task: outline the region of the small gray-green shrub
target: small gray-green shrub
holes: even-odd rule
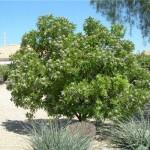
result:
[[[78,126],[76,123],[75,127],[76,125],[76,129],[72,130],[73,123],[72,125],[65,125],[65,126],[61,124],[56,121],[51,121],[51,122],[47,124],[45,123],[37,124],[39,125],[34,124],[32,129],[31,130],[31,136],[30,140],[32,149],[35,150],[88,150],[90,146],[91,142],[94,137],[93,131],[90,135],[89,131],[88,134],[84,134],[84,136],[83,137],[83,132],[81,132],[81,125],[84,132],[86,128],[87,130],[89,126],[89,124],[87,123],[83,123]],[[91,127],[93,127],[92,125]]]
[[[150,150],[150,123],[148,118],[144,119],[146,118],[143,117],[139,119],[135,118],[128,119],[124,121],[120,121],[115,124],[112,128],[110,134],[111,132],[111,141],[115,144],[116,144],[123,149],[128,150]]]

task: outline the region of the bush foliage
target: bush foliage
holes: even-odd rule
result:
[[[52,15],[40,16],[37,23],[37,30],[33,30],[23,35],[22,40],[21,49],[12,57],[13,63],[10,73],[8,83],[7,85],[8,89],[12,91],[12,101],[18,106],[28,109],[33,113],[39,108],[44,108],[50,116],[58,116],[63,115],[72,118],[75,116],[81,121],[87,118],[110,118],[113,116],[129,115],[136,111],[139,111],[148,100],[149,98],[149,87],[150,73],[146,68],[142,68],[138,62],[136,56],[132,53],[134,49],[134,44],[130,41],[124,39],[125,30],[122,25],[112,25],[110,31],[99,22],[90,17],[85,20],[83,27],[84,33],[79,33],[75,32],[76,26],[63,17],[53,17]]]
[[[150,72],[150,56],[148,55],[143,54],[145,53],[141,53],[137,55],[138,62],[140,63],[142,67],[148,69]]]
[[[0,65],[0,76],[3,76],[4,78],[5,81],[8,75],[9,70],[9,66],[7,65]]]

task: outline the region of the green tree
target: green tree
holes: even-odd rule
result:
[[[108,19],[106,20],[113,22],[113,23],[117,22],[122,23],[126,23],[130,24],[131,28],[134,24],[135,25],[141,30],[143,37],[147,37],[149,41],[150,39],[150,0],[90,0],[90,4],[94,6],[99,13],[100,13]]]
[[[9,77],[7,86],[10,91],[11,89],[12,98],[11,100],[18,106],[28,109],[33,113],[39,108],[44,108],[50,116],[58,116],[63,115],[72,118],[75,116],[81,121],[86,120],[86,118],[110,118],[114,116],[118,117],[124,115],[129,115],[136,111],[139,111],[149,99],[149,87],[150,73],[147,69],[143,69],[138,62],[136,56],[132,53],[134,49],[134,44],[130,41],[123,39],[125,31],[122,25],[112,25],[110,31],[99,22],[90,17],[86,19],[83,26],[84,34],[74,32],[76,27],[75,25],[64,18],[56,18],[51,15],[39,17],[37,24],[37,30],[33,30],[23,36],[22,40],[21,49],[12,58],[13,62]]]

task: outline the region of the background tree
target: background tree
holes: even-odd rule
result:
[[[149,92],[150,72],[146,69],[141,67],[137,60],[136,56],[132,53],[134,49],[134,44],[130,41],[123,39],[125,31],[122,25],[112,25],[110,31],[99,22],[90,17],[85,20],[83,28],[85,33],[83,34],[74,32],[75,28],[75,25],[64,18],[54,17],[50,15],[39,17],[37,24],[37,30],[33,30],[23,36],[22,40],[21,49],[12,58],[13,62],[9,77],[7,86],[10,91],[11,89],[12,99],[17,106],[20,106],[26,109],[30,109],[34,113],[39,108],[44,108],[50,116],[58,116],[63,115],[72,118],[75,116],[81,121],[86,120],[86,118],[110,118],[114,116],[116,117],[124,115],[129,115],[136,111],[139,111],[149,99]]]
[[[130,24],[130,28],[131,27],[134,25],[135,25],[141,30],[143,37],[147,37],[150,42],[150,0],[90,0],[90,4],[94,6],[99,13],[100,13],[107,18],[107,20],[112,22],[113,23],[122,23],[126,24],[126,23]]]

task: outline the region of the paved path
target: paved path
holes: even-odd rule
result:
[[[4,84],[0,84],[0,150],[24,150],[25,148],[28,150],[29,150],[27,142],[28,136],[25,134],[23,124],[24,126],[26,122],[26,118],[25,115],[26,111],[25,110],[21,108],[17,108],[14,104],[14,103],[10,101],[11,96],[9,91],[6,90],[6,85]],[[44,119],[48,118],[45,112],[43,111],[39,111],[36,115],[36,119]]]

